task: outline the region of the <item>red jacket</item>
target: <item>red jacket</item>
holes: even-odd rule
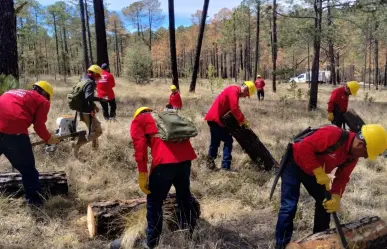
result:
[[[228,112],[231,111],[233,115],[240,124],[245,120],[245,118],[239,107],[239,95],[241,92],[241,87],[236,85],[232,85],[225,88],[217,97],[213,103],[204,119],[207,121],[213,121],[217,123],[221,126],[224,127],[220,119],[223,116]]]
[[[189,140],[184,141],[179,143],[167,142],[151,135],[157,134],[158,130],[155,122],[150,113],[144,113],[136,117],[132,122],[130,128],[130,133],[133,141],[135,162],[137,162],[138,170],[140,172],[148,172],[147,166],[148,158],[147,146],[151,147],[152,162],[150,172],[157,166],[161,164],[177,163],[196,159],[196,154]]]
[[[345,86],[335,89],[332,93],[330,99],[328,103],[328,112],[333,112],[334,110],[335,105],[339,106],[340,112],[346,112],[348,107],[349,96],[346,94],[345,90]]]
[[[264,80],[262,79],[257,79],[255,82],[256,88],[259,90],[264,90],[265,84]]]
[[[6,92],[0,96],[0,132],[11,135],[16,134],[24,134],[28,135],[28,129],[31,124],[34,124],[34,129],[41,139],[47,142],[51,136],[45,125],[50,107],[50,102],[34,90],[30,90],[14,89]]]
[[[173,108],[181,109],[182,107],[182,101],[179,93],[177,92],[173,93],[171,93],[170,98],[168,104],[172,105]]]
[[[333,153],[325,155],[316,155],[317,152],[322,152],[337,142],[342,132],[340,128],[333,126],[327,126],[320,129],[313,134],[305,138],[300,142],[293,144],[293,156],[296,163],[304,172],[310,175],[314,175],[313,170],[321,166],[324,168],[326,173],[330,173],[335,168],[341,165],[349,159],[353,160],[351,163],[347,164],[343,167],[338,168],[335,174],[335,178],[333,182],[331,192],[337,194],[342,195],[350,178],[350,175],[358,161],[358,158],[355,158],[349,154],[351,146],[356,134],[350,131],[348,141]]]
[[[105,70],[103,70],[103,72],[101,80],[99,80],[97,84],[97,88],[98,98],[102,98],[107,97],[107,100],[111,100],[115,98],[115,95],[113,89],[115,86],[115,80],[113,75],[107,71]]]

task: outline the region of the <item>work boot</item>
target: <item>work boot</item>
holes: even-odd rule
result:
[[[213,158],[209,156],[206,158],[206,167],[211,170],[214,170],[216,167],[215,161],[214,158]]]

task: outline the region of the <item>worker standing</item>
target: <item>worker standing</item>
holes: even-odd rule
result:
[[[315,200],[315,208],[313,233],[322,232],[329,228],[330,220],[330,213],[338,212],[340,208],[340,200],[344,192],[352,172],[360,157],[367,158],[375,161],[376,157],[387,149],[387,131],[380,125],[371,124],[369,125],[364,125],[359,133],[349,132],[332,125],[323,127],[318,129],[313,133],[301,139],[296,140],[288,148],[286,159],[283,166],[281,189],[281,202],[276,229],[276,249],[284,249],[291,239],[293,231],[293,222],[297,210],[297,206],[300,195],[300,185],[302,183],[308,192]],[[331,189],[331,181],[327,174],[330,172],[337,167]],[[331,199],[327,200],[325,196],[328,190],[331,195]]]
[[[360,87],[359,83],[356,81],[352,81],[350,82],[349,82],[344,86],[338,88],[333,91],[331,95],[330,99],[328,103],[328,120],[332,122],[332,124],[337,125],[335,126],[341,127],[345,124],[344,117],[344,113],[347,111],[348,107],[349,96],[351,95],[356,96],[357,93]]]
[[[53,96],[53,89],[50,83],[43,81],[39,81],[33,85],[32,90],[27,90],[17,89],[8,91],[0,96],[0,104],[1,108],[0,115],[0,155],[4,154],[5,157],[9,160],[13,167],[21,173],[25,195],[28,205],[37,206],[41,206],[43,203],[41,188],[39,180],[39,174],[35,166],[35,160],[31,143],[29,137],[28,128],[32,123],[34,129],[38,136],[48,144],[55,144],[59,143],[59,139],[55,135],[51,135],[47,129],[46,125],[47,117],[50,107],[50,102]]]
[[[87,69],[87,75],[81,79],[82,84],[82,88],[80,94],[81,109],[80,110],[80,120],[85,123],[88,128],[88,136],[79,138],[76,143],[73,144],[74,155],[77,159],[78,157],[80,147],[87,143],[91,141],[93,150],[98,150],[98,137],[102,136],[102,131],[101,124],[97,118],[95,114],[99,112],[99,109],[94,102],[97,101],[103,102],[107,100],[93,96],[96,89],[97,81],[101,79],[102,73],[102,69],[97,65],[93,65]]]
[[[98,98],[107,100],[105,101],[101,101],[101,105],[103,110],[103,115],[105,120],[114,120],[116,116],[116,104],[115,95],[113,89],[115,86],[115,81],[114,76],[110,73],[110,69],[109,64],[105,63],[101,65],[102,72],[102,76],[100,80],[98,80],[97,88]],[[110,107],[110,112],[109,109],[109,105]]]
[[[180,110],[182,107],[182,102],[180,94],[175,85],[171,85],[170,89],[172,93],[171,94],[169,100],[168,105],[172,106],[172,109]]]
[[[257,80],[256,78],[255,84],[257,89],[257,93],[258,99],[260,102],[262,98],[262,102],[264,99],[264,92],[265,82],[262,78],[261,75],[257,75]]]
[[[189,139],[177,143],[165,141],[155,135],[159,132],[156,123],[151,114],[152,109],[147,107],[140,107],[134,114],[134,119],[131,124],[130,129],[130,133],[133,141],[135,162],[136,161],[139,173],[138,177],[139,187],[147,196],[147,213],[146,248],[153,248],[158,245],[161,232],[162,232],[163,214],[162,210],[163,202],[173,184],[175,188],[177,201],[179,208],[183,213],[178,216],[181,217],[181,224],[179,224],[182,229],[187,228],[192,233],[196,223],[196,215],[193,208],[191,192],[190,191],[190,183],[191,161],[197,157],[193,149]],[[151,148],[152,161],[149,176],[147,166],[148,160],[147,145]]]
[[[226,113],[230,111],[239,123],[241,125],[248,126],[248,123],[239,107],[239,99],[240,97],[244,98],[253,95],[256,91],[256,85],[251,81],[246,81],[241,86],[233,85],[226,87],[217,97],[213,103],[204,119],[206,120],[210,128],[211,140],[207,160],[207,167],[211,169],[216,169],[215,160],[217,158],[219,146],[222,140],[224,142],[223,153],[223,158],[221,166],[221,169],[227,170],[231,170],[232,152],[232,147],[233,139],[231,135],[222,124],[221,119]]]

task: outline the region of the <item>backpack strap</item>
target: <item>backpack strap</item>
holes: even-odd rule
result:
[[[340,137],[336,143],[328,147],[325,151],[316,153],[318,155],[324,155],[329,154],[337,150],[342,146],[343,146],[348,139],[349,137],[349,132],[345,130],[342,129],[342,131]]]

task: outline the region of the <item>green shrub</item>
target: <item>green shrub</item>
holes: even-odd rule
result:
[[[135,43],[130,47],[126,56],[126,65],[127,63],[126,69],[127,75],[129,79],[135,81],[137,84],[148,83],[151,75],[152,59],[151,54],[147,47],[143,44]]]
[[[6,91],[10,89],[18,88],[19,87],[19,83],[17,79],[11,75],[5,76],[7,75],[1,74],[0,77],[0,95],[4,93]]]

